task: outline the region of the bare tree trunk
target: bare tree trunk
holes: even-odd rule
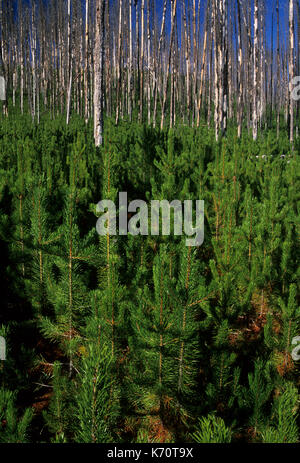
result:
[[[121,101],[121,79],[122,75],[121,71],[122,57],[122,47],[121,49],[122,41],[122,14],[123,0],[119,0],[119,19],[118,40],[118,56],[117,63],[118,61],[117,68],[117,101],[116,106],[117,104],[116,113],[116,124],[118,124],[120,111]]]
[[[197,117],[197,109],[198,105],[197,94],[197,85],[198,63],[198,56],[197,39],[196,16],[196,0],[193,0],[193,107],[192,124],[194,127],[195,120]],[[198,5],[198,15],[200,12],[201,4],[201,0],[199,0]]]
[[[5,94],[6,99],[3,102],[3,114],[7,116],[8,115],[7,102],[7,96],[8,76],[8,71],[4,62],[5,61],[4,42],[3,19],[3,13],[2,2],[0,2],[0,24],[1,28],[0,43],[0,75],[5,78],[6,92],[6,96]]]
[[[16,97],[15,99],[16,94],[17,78],[16,72],[14,70],[13,75],[13,107],[15,107],[16,101]]]
[[[84,84],[85,108],[85,121],[87,124],[89,117],[89,1],[91,0],[86,0],[85,3],[85,63]]]
[[[214,0],[213,5],[213,25],[214,47],[214,91],[215,95],[214,102],[215,106],[214,111],[215,133],[216,140],[218,140],[219,134],[219,76],[218,45],[217,22],[218,21],[217,8],[217,0]]]
[[[254,38],[253,61],[253,139],[255,140],[257,139],[258,121],[257,107],[258,101],[258,50],[258,38],[259,40],[258,31],[258,0],[255,0],[254,5]]]
[[[200,121],[200,115],[202,98],[204,79],[204,75],[206,60],[207,43],[208,27],[208,8],[210,7],[207,7],[206,14],[205,26],[204,39],[203,49],[202,60],[201,68],[200,83],[199,95],[198,99],[197,110],[197,127],[199,127]]]
[[[138,0],[135,0],[135,4],[136,22],[136,64],[137,68],[136,73],[135,85],[134,98],[137,94],[138,96],[138,102],[139,100],[140,77],[140,53],[139,32],[139,15]],[[138,104],[135,97],[134,99],[134,108],[136,107],[136,103]]]
[[[128,77],[128,109],[129,119],[131,122],[132,118],[132,84],[133,62],[133,46],[132,25],[132,0],[129,0],[129,56]]]
[[[184,25],[184,30],[185,58],[186,80],[186,87],[187,109],[187,116],[188,122],[190,119],[190,55],[189,38],[187,28],[186,10],[186,6],[184,0],[182,0],[183,19]]]
[[[243,57],[242,50],[242,42],[241,19],[241,9],[240,0],[237,0],[238,22],[238,87],[239,85],[238,92],[238,104],[237,108],[238,116],[238,137],[241,137],[242,128],[243,106],[242,100],[243,98],[243,80],[242,71],[243,67],[242,58]]]
[[[272,17],[271,36],[271,40],[272,46],[271,50],[270,67],[270,116],[269,123],[271,127],[272,121],[273,111],[274,107],[273,102],[273,98],[274,78],[273,70],[274,52],[274,45],[273,47],[274,39],[274,15],[272,12]]]
[[[105,65],[106,97],[106,107],[107,114],[110,118],[112,114],[112,92],[113,78],[113,74],[110,70],[111,66],[111,62],[110,39],[110,21],[109,4],[109,0],[105,3],[105,24],[104,28],[105,32],[105,59],[106,67]]]
[[[299,77],[300,73],[300,6],[299,2],[295,5],[297,5],[297,32],[298,46],[297,61],[296,60],[297,74]],[[299,126],[300,106],[300,100],[298,100],[296,104],[297,105],[296,124],[296,136],[298,139],[299,133]]]
[[[228,108],[228,7],[227,0],[221,0],[220,2],[222,23],[222,36],[221,43],[222,53],[220,53],[220,58],[221,80],[222,84],[220,95],[220,126],[223,136],[225,133],[227,128]]]
[[[214,32],[213,30],[209,33],[208,62],[208,70],[207,74],[208,80],[208,100],[207,107],[208,105],[207,112],[207,125],[209,129],[211,125],[211,116],[212,108],[211,108],[213,88],[213,70],[212,72],[213,66],[213,40]],[[213,14],[212,14],[211,18],[211,22],[212,28],[214,22],[213,18]],[[213,8],[213,4],[212,7],[210,8]]]
[[[153,122],[154,128],[156,125],[157,102],[158,92],[158,83],[160,74],[161,58],[161,51],[164,32],[165,26],[166,11],[167,5],[167,0],[165,0],[164,3],[162,20],[161,29],[158,47],[157,62],[157,68],[155,74],[155,84],[154,101]]]
[[[147,84],[147,92],[148,114],[148,125],[152,124],[151,123],[151,73],[152,69],[151,62],[151,44],[150,23],[150,0],[147,0],[147,77],[148,75]]]
[[[143,118],[143,103],[144,81],[144,38],[145,8],[145,0],[142,0],[141,7],[141,38],[140,59],[140,86],[139,107],[139,121],[142,122]]]
[[[248,132],[250,135],[251,127],[251,118],[253,102],[253,77],[252,73],[253,65],[253,49],[251,37],[251,0],[248,0],[246,7],[245,5],[246,10],[243,15],[244,22],[246,30],[247,40],[247,53],[246,57],[247,61],[246,71],[247,71],[246,85],[244,85],[244,100],[245,102],[247,97],[247,124]],[[251,91],[248,95],[247,91]]]
[[[68,83],[67,104],[67,111],[66,122],[67,126],[69,124],[71,105],[72,82],[72,74],[73,70],[72,61],[72,54],[71,33],[71,0],[68,0]]]
[[[263,8],[264,4],[262,2],[260,9],[260,86],[259,109],[259,121],[260,127],[262,126],[263,114],[264,114],[265,106],[265,98],[264,83],[265,79],[264,52],[265,48],[264,39],[264,33],[263,12],[264,14]]]
[[[280,51],[279,38],[280,40],[279,33],[279,0],[277,0],[276,6],[277,22],[277,95],[276,93],[277,99],[277,138],[279,138],[280,122],[280,95],[279,91],[280,79]]]
[[[174,116],[174,53],[172,53],[171,56],[170,68],[171,66],[170,76],[170,119],[170,128],[174,127],[173,126]]]
[[[171,28],[170,45],[168,57],[167,68],[164,85],[163,98],[162,110],[161,125],[161,130],[162,130],[164,126],[165,112],[167,96],[168,82],[169,74],[170,70],[171,60],[172,47],[174,35],[174,30],[176,14],[177,0],[171,0],[172,2],[171,17]]]
[[[294,0],[289,0],[289,85],[289,89],[290,119],[290,141],[293,145],[294,139],[294,103],[292,95],[292,89],[293,91],[292,83],[294,76]]]
[[[96,0],[96,27],[95,34],[94,57],[94,138],[96,147],[100,146],[103,142],[103,118],[104,96],[104,26],[105,0]]]
[[[72,87],[72,79],[73,67],[72,62],[71,60],[69,74],[69,79],[67,97],[67,113],[66,122],[67,126],[69,124],[70,116],[71,105]]]
[[[23,1],[19,0],[18,9],[19,20],[20,28],[20,104],[21,114],[23,114],[24,110],[24,61],[23,40],[23,30],[22,9],[22,2]]]

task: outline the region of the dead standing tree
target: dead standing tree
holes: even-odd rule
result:
[[[130,122],[132,119],[132,98],[133,84],[132,80],[133,72],[133,45],[132,24],[132,4],[133,0],[129,0],[129,55],[128,76],[128,112]]]
[[[226,133],[227,123],[228,91],[228,58],[227,35],[227,21],[228,9],[227,0],[215,0],[214,3],[213,13],[214,17],[213,25],[214,43],[214,71],[215,75],[214,79],[215,87],[215,131],[216,141],[219,137],[221,131],[222,136]]]
[[[87,124],[89,117],[89,1],[91,0],[86,0],[85,5],[85,64],[84,83],[84,87],[85,109],[85,120]]]
[[[167,7],[167,0],[164,0],[163,14],[162,19],[161,28],[158,46],[157,59],[157,66],[154,66],[155,72],[155,78],[154,99],[153,121],[154,128],[156,125],[157,103],[159,87],[159,82],[161,71],[160,73],[161,59],[161,52],[163,39],[165,28],[166,9]]]
[[[4,25],[3,18],[3,11],[2,2],[0,2],[0,24],[1,28],[0,41],[0,76],[3,77],[2,84],[4,86],[6,86],[8,81],[8,75],[7,68],[5,65],[5,45],[4,43],[5,39],[4,30],[3,23]],[[7,102],[6,91],[4,92],[3,90],[3,114],[6,115],[8,114],[7,106]]]
[[[95,34],[94,57],[94,138],[96,147],[102,146],[103,141],[103,120],[104,98],[104,26],[105,0],[96,0],[96,17]]]
[[[122,64],[122,19],[123,17],[122,12],[123,4],[123,0],[119,0],[119,14],[118,35],[118,47],[117,68],[117,92],[116,113],[116,124],[118,123],[120,115],[121,105],[122,104],[121,99],[121,95],[122,73],[122,68],[121,70]]]
[[[292,84],[294,77],[294,0],[289,0],[289,85],[289,113],[290,135],[290,141],[293,146],[294,140],[294,102],[292,94],[293,90]]]
[[[176,16],[177,0],[171,0],[172,2],[171,15],[171,27],[170,44],[168,56],[167,66],[167,70],[164,83],[163,96],[162,110],[161,121],[161,130],[163,129],[164,125],[166,107],[167,97],[168,83],[171,64],[172,50],[172,48],[174,36],[175,20]]]
[[[253,60],[253,108],[252,110],[253,114],[253,118],[252,122],[253,126],[253,139],[255,140],[257,139],[258,125],[258,77],[259,71],[258,56],[259,52],[258,47],[259,40],[258,29],[258,0],[255,0],[254,7],[254,37]]]
[[[242,130],[243,106],[243,60],[242,43],[242,39],[241,16],[241,7],[240,0],[237,0],[238,23],[238,102],[237,109],[238,131],[238,136],[240,139]]]
[[[66,121],[67,125],[69,124],[70,116],[71,104],[72,82],[73,63],[72,54],[72,45],[71,36],[72,32],[71,15],[71,0],[68,0],[68,46],[67,44],[68,49],[67,54],[68,52],[68,82],[67,103],[67,114]]]

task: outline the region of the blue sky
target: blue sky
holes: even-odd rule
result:
[[[270,47],[271,45],[272,16],[273,13],[274,40],[273,45],[276,46],[276,0],[265,0],[266,8],[266,24],[267,40]],[[288,22],[288,6],[289,0],[279,0],[280,29],[280,38],[284,44],[285,43],[286,37],[286,30]],[[156,10],[159,18],[161,19],[162,15],[163,7],[164,0],[155,0]],[[205,11],[207,0],[201,0],[201,11],[200,9],[201,24],[203,23]],[[181,0],[177,0],[178,6],[178,12],[181,4]],[[168,7],[168,19],[170,16],[170,10]],[[193,4],[193,0],[190,1],[191,8]],[[198,5],[198,0],[196,0],[196,5]],[[295,6],[297,1],[299,2],[299,0],[295,0]],[[244,3],[244,0],[241,1]]]
[[[268,45],[271,46],[271,31],[272,15],[273,13],[274,29],[274,40],[273,44],[276,48],[276,0],[265,0],[266,6],[266,20],[267,30],[266,28]],[[279,0],[280,22],[280,36],[281,44],[286,44],[286,33],[288,21],[288,6],[289,0]],[[156,8],[156,13],[159,19],[159,24],[162,16],[163,6],[164,0],[153,0]],[[201,24],[203,24],[206,4],[208,0],[201,0],[201,8],[200,12]],[[168,0],[167,19],[167,30],[171,29],[170,28],[170,6],[171,0]],[[109,0],[113,11],[115,11],[115,4],[119,0]],[[178,13],[180,13],[181,4],[182,0],[177,0],[178,8]],[[190,5],[192,8],[193,0],[189,0]],[[24,2],[30,4],[30,0],[23,0]],[[300,0],[295,0],[295,6],[297,2],[300,3]],[[42,0],[46,3],[52,0]],[[236,1],[234,0],[229,0],[229,3]],[[13,0],[15,5],[18,0]],[[196,0],[196,5],[198,5],[198,0]],[[178,19],[179,21],[180,14],[178,14]],[[82,0],[83,6],[84,4],[84,0]],[[241,0],[243,4],[245,0]],[[253,4],[254,0],[251,0]],[[186,2],[188,0],[183,0]],[[141,0],[139,0],[140,4]]]

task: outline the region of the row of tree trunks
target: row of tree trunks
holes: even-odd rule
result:
[[[240,138],[244,128],[253,133],[253,138],[257,140],[259,128],[274,124],[279,137],[282,112],[292,143],[295,135],[296,118],[299,118],[299,104],[292,100],[291,80],[300,71],[299,16],[299,3],[294,0],[286,0],[288,7],[288,19],[280,14],[280,2],[276,0],[272,13],[271,42],[265,19],[267,6],[265,0],[164,0],[160,6],[153,0],[107,0],[104,4],[104,57],[97,56],[99,35],[96,12],[99,5],[97,0],[55,0],[48,2],[37,0],[26,2],[18,0],[15,10],[9,0],[0,0],[1,73],[5,78],[13,106],[20,105],[21,114],[28,109],[33,119],[39,121],[40,106],[54,118],[59,112],[65,113],[68,124],[73,111],[82,115],[87,123],[95,113],[95,96],[99,99],[95,85],[97,77],[94,73],[100,67],[95,63],[104,60],[103,111],[118,123],[121,118],[126,117],[162,127],[174,125],[178,120],[199,127],[202,119],[210,126],[214,120],[216,138],[226,133],[228,121],[234,119],[237,124],[237,134]],[[281,40],[284,30],[288,30],[288,41]],[[9,106],[5,103],[2,109],[6,115]],[[276,112],[273,121],[273,108]]]

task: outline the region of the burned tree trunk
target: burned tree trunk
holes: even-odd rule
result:
[[[119,119],[120,110],[121,102],[121,87],[122,73],[121,69],[122,61],[122,14],[123,0],[119,0],[119,16],[118,37],[118,47],[117,68],[117,87],[116,118],[116,124],[118,123]]]
[[[151,121],[151,73],[152,69],[151,62],[151,43],[150,22],[150,0],[148,0],[147,3],[147,78],[147,95],[148,121],[148,125],[150,125]]]
[[[85,5],[85,59],[85,63],[84,84],[84,88],[85,108],[85,120],[87,124],[89,117],[89,0],[86,0]]]
[[[128,109],[129,119],[131,122],[132,118],[132,85],[133,63],[133,46],[132,25],[132,0],[129,0],[129,56],[128,77]]]
[[[277,0],[276,8],[277,22],[277,95],[276,93],[277,99],[277,138],[279,138],[280,120],[280,95],[279,91],[280,75],[280,57],[279,36],[279,0]]]
[[[167,0],[165,0],[164,3],[162,20],[161,29],[158,47],[157,60],[157,65],[155,73],[155,81],[154,100],[153,121],[154,128],[156,125],[157,102],[158,95],[159,79],[160,74],[161,56],[161,51],[164,32],[165,26],[166,11],[167,5]]]
[[[164,125],[165,114],[167,97],[168,84],[171,62],[174,34],[175,22],[176,14],[177,0],[171,0],[172,2],[171,15],[171,27],[170,44],[168,57],[167,66],[167,70],[165,78],[163,94],[162,112],[161,121],[161,130],[163,129]]]
[[[259,73],[258,64],[258,56],[259,52],[258,47],[258,41],[259,37],[258,32],[258,0],[255,0],[254,5],[254,38],[253,61],[253,117],[253,139],[255,140],[257,139],[258,123],[258,113],[257,109],[258,103],[258,71]]]
[[[243,67],[242,58],[243,57],[242,50],[242,41],[241,18],[241,9],[240,0],[237,0],[238,22],[238,98],[237,113],[238,127],[238,137],[241,138],[242,126],[243,108],[242,104],[243,94],[243,80],[242,71]]]
[[[225,132],[227,127],[227,116],[228,94],[228,58],[227,35],[227,0],[215,0],[214,5],[214,24],[213,28],[214,34],[214,56],[215,60],[214,64],[215,68],[215,134],[217,140],[221,130],[222,136]]]
[[[96,22],[95,35],[94,58],[94,138],[96,147],[102,145],[103,141],[103,119],[104,97],[104,22],[105,4],[105,0],[96,0]]]
[[[199,127],[200,123],[200,115],[202,98],[204,79],[204,75],[206,60],[207,43],[208,27],[208,8],[210,7],[207,7],[206,14],[205,24],[204,41],[203,46],[202,61],[201,65],[200,84],[199,95],[198,99],[197,108],[197,127]]]
[[[289,107],[290,129],[290,141],[293,145],[294,139],[294,103],[292,95],[293,88],[292,86],[292,82],[294,78],[294,0],[289,0],[289,84],[290,82],[289,91],[289,101],[290,109]]]
[[[68,0],[68,82],[67,103],[67,114],[66,121],[67,125],[69,124],[71,105],[72,82],[73,63],[72,62],[72,53],[71,32],[71,0]]]

